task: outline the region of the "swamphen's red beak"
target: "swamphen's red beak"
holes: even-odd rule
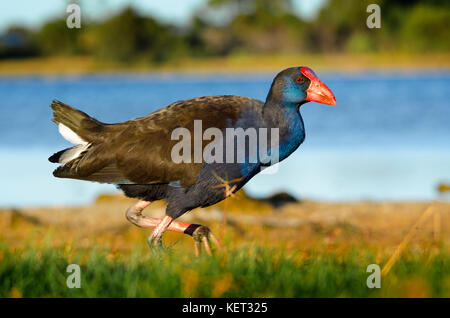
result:
[[[331,105],[336,105],[336,100],[334,95],[328,87],[321,81],[317,77],[311,69],[302,66],[301,71],[305,76],[309,78],[311,82],[307,91],[306,101],[312,101],[324,104]]]

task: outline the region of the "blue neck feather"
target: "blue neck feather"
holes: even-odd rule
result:
[[[305,136],[304,124],[299,109],[298,105],[292,104],[283,105],[284,111],[284,117],[286,124],[283,128],[284,132],[280,126],[280,150],[279,148],[280,161],[287,157],[297,149],[304,140]]]
[[[279,128],[279,161],[284,160],[298,148],[304,140],[305,136],[304,124],[299,109],[300,105],[304,103],[305,95],[303,91],[299,90],[297,86],[285,79],[285,84],[283,88],[277,92],[272,87],[270,91],[263,109],[263,117],[264,122],[261,127],[275,128]],[[242,163],[241,165],[242,169],[241,172],[245,175],[260,164]],[[270,156],[270,142],[268,139],[267,145],[269,148],[268,153]]]

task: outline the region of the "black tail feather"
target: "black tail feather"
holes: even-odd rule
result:
[[[66,150],[70,149],[71,148],[68,148],[64,149],[58,152],[53,154],[53,155],[48,158],[49,161],[53,163],[59,163],[59,160],[61,156]]]

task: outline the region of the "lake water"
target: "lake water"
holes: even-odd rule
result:
[[[253,196],[264,196],[279,191],[287,191],[301,198],[324,200],[428,200],[438,198],[436,187],[439,182],[450,182],[450,72],[421,72],[414,73],[380,73],[348,74],[332,73],[318,74],[336,95],[338,106],[328,106],[312,103],[305,104],[301,109],[306,129],[306,140],[296,152],[280,164],[278,172],[273,175],[258,175],[244,187]],[[93,75],[78,77],[44,77],[0,78],[0,184],[0,206],[79,204],[90,202],[100,193],[116,191],[114,186],[73,180],[53,178],[52,171],[57,166],[47,161],[48,156],[69,145],[57,132],[57,126],[51,122],[50,102],[55,98],[82,110],[104,122],[122,121],[147,114],[174,101],[205,95],[230,94],[247,96],[265,100],[273,75],[250,74],[235,76],[221,74],[212,76],[147,74],[143,75]]]

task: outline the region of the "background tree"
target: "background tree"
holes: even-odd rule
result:
[[[234,54],[268,54],[345,52],[356,53],[379,52],[448,52],[450,48],[450,26],[450,2],[446,0],[430,0],[425,2],[417,0],[328,0],[313,21],[305,21],[293,13],[294,8],[291,0],[210,0],[194,14],[188,26],[178,27],[164,24],[150,16],[142,15],[129,6],[117,14],[102,21],[90,21],[84,17],[82,29],[67,29],[65,18],[48,21],[38,30],[16,27],[6,30],[0,37],[0,58],[21,58],[40,55],[44,56],[59,55],[89,55],[101,60],[108,60],[121,63],[138,62],[160,63],[172,59],[184,57],[223,56]],[[381,8],[381,29],[369,29],[365,23],[370,13],[366,12],[367,6],[373,3],[379,4]]]

